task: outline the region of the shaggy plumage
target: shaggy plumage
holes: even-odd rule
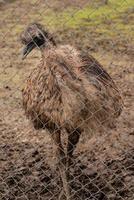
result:
[[[31,73],[26,83],[26,86],[23,91],[23,104],[27,117],[31,119],[35,128],[37,129],[44,128],[48,129],[60,150],[59,151],[60,158],[64,153],[60,139],[60,134],[63,129],[66,129],[68,136],[68,156],[71,157],[75,147],[78,142],[81,132],[89,127],[94,130],[97,130],[102,124],[106,126],[110,123],[113,123],[120,114],[122,110],[123,104],[120,94],[114,82],[108,73],[103,68],[93,57],[83,53],[69,45],[57,45],[51,35],[38,24],[32,24],[22,33],[21,38],[22,42],[26,45],[23,52],[23,58],[25,58],[31,50],[37,46],[41,49],[41,62]],[[65,188],[67,199],[69,199],[69,189]],[[66,184],[63,179],[63,185],[65,186]]]

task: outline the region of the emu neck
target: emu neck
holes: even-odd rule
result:
[[[55,50],[55,47],[52,43],[48,42],[47,41],[47,45],[42,46],[41,49],[41,54],[43,61],[45,59],[49,56],[51,55],[49,54]]]

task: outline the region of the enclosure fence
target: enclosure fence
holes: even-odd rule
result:
[[[46,129],[35,130],[30,120],[26,119],[22,104],[22,89],[25,85],[30,73],[37,73],[32,70],[36,67],[40,56],[38,51],[34,51],[33,54],[28,56],[26,60],[22,61],[20,55],[21,51],[20,34],[30,22],[36,21],[51,29],[52,36],[57,34],[58,42],[62,44],[66,43],[70,45],[75,46],[85,52],[97,55],[98,59],[106,63],[108,72],[111,71],[115,80],[117,83],[120,94],[123,98],[124,102],[130,100],[131,96],[125,98],[122,90],[125,83],[125,77],[120,59],[123,59],[123,52],[120,52],[120,58],[115,61],[114,59],[119,56],[116,53],[116,43],[111,40],[108,44],[105,40],[105,49],[99,49],[100,42],[92,40],[98,30],[100,15],[111,31],[111,24],[115,19],[115,14],[111,19],[112,13],[118,13],[123,12],[124,4],[129,5],[131,1],[127,0],[120,1],[118,6],[112,4],[114,1],[69,1],[34,1],[28,2],[24,1],[20,2],[16,1],[11,2],[7,1],[0,2],[0,8],[3,18],[0,23],[2,27],[1,32],[1,53],[0,82],[1,109],[0,114],[0,197],[1,200],[50,200],[67,199],[64,189],[56,158],[56,147],[53,143],[51,135]],[[122,139],[120,131],[125,130],[118,125],[125,122],[129,128],[129,119],[123,117],[123,113],[114,127],[113,123],[109,128],[104,127],[105,121],[98,121],[97,129],[93,131],[90,127],[81,135],[80,140],[72,158],[69,166],[63,166],[68,177],[68,185],[70,192],[70,200],[134,200],[134,168],[133,143],[133,131]],[[32,122],[39,120],[43,127],[49,125],[50,121],[44,123],[37,114],[36,110],[33,110],[33,117]],[[67,144],[67,135],[64,129],[61,137],[65,152]],[[73,129],[72,135],[84,124],[88,123],[89,118],[85,120],[81,119],[81,124]],[[123,47],[123,51],[127,47],[127,52],[130,53],[132,45],[128,37],[128,42]],[[113,33],[118,32],[121,43],[124,40],[123,35],[117,31],[113,24]],[[104,105],[96,111],[91,113],[90,117],[94,117],[105,105]],[[80,30],[85,31],[85,36],[78,35]],[[128,66],[132,70],[132,62],[127,61]],[[102,36],[104,40],[108,30],[103,32]],[[74,113],[73,117],[68,123],[72,121],[78,113]],[[88,32],[90,25],[94,33]],[[110,107],[111,117],[115,114]],[[63,128],[56,124],[59,130]],[[125,18],[131,13],[126,13]],[[75,53],[71,49],[70,54]],[[117,75],[119,71],[122,76]],[[86,107],[81,103],[83,109]],[[99,127],[103,130],[99,132]],[[90,45],[87,45],[89,39]],[[107,117],[106,121],[111,119]],[[116,24],[120,23],[120,19]],[[101,76],[103,72],[97,76]],[[81,108],[76,112],[80,112]],[[110,8],[109,12],[106,11]],[[72,6],[71,10],[69,6]],[[81,96],[81,94],[76,95]]]

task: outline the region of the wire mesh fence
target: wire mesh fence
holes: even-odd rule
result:
[[[133,152],[134,135],[133,122],[134,118],[133,105],[133,74],[134,70],[133,65],[133,1],[129,0],[110,0],[106,1],[78,0],[49,1],[41,0],[37,1],[33,0],[29,2],[25,0],[19,1],[0,1],[1,20],[0,21],[1,28],[0,59],[1,57],[0,68],[0,170],[0,200],[56,200],[60,199],[81,200],[134,200],[134,161]],[[120,94],[124,102],[123,110],[116,123],[111,120],[118,114],[119,116],[122,105]],[[34,22],[42,24],[45,28],[35,25],[26,30],[26,26]],[[22,50],[21,40],[23,41],[24,49]],[[21,53],[25,59],[22,62]],[[24,115],[28,114],[29,119]]]

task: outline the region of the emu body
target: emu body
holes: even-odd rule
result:
[[[25,89],[23,91],[23,103],[27,116],[31,119],[33,123],[35,128],[47,128],[51,131],[51,123],[53,132],[53,125],[58,128],[59,127],[70,129],[71,134],[78,126],[83,131],[87,125],[93,128],[93,129],[97,129],[98,123],[102,123],[106,124],[112,121],[121,113],[122,107],[122,101],[119,93],[117,88],[115,84],[111,78],[98,62],[92,57],[87,55],[81,55],[81,53],[72,47],[68,45],[64,46],[54,47],[42,50],[42,59],[39,65],[37,66],[29,77],[27,81]]]
[[[121,97],[115,83],[109,75],[97,61],[91,56],[84,54],[80,51],[69,45],[57,45],[49,34],[43,30],[42,26],[37,24],[31,24],[22,35],[22,41],[26,46],[23,52],[25,58],[35,46],[39,46],[41,50],[41,60],[39,65],[32,72],[27,80],[25,88],[23,90],[23,105],[27,116],[32,122],[36,129],[47,129],[54,141],[57,147],[57,156],[59,160],[59,168],[67,200],[70,199],[70,194],[65,167],[66,163],[72,156],[74,150],[79,140],[81,132],[89,128],[97,131],[98,127],[105,126],[112,122],[112,124],[122,111],[122,105],[123,105]],[[64,128],[68,134],[67,158],[66,160],[60,137]]]

